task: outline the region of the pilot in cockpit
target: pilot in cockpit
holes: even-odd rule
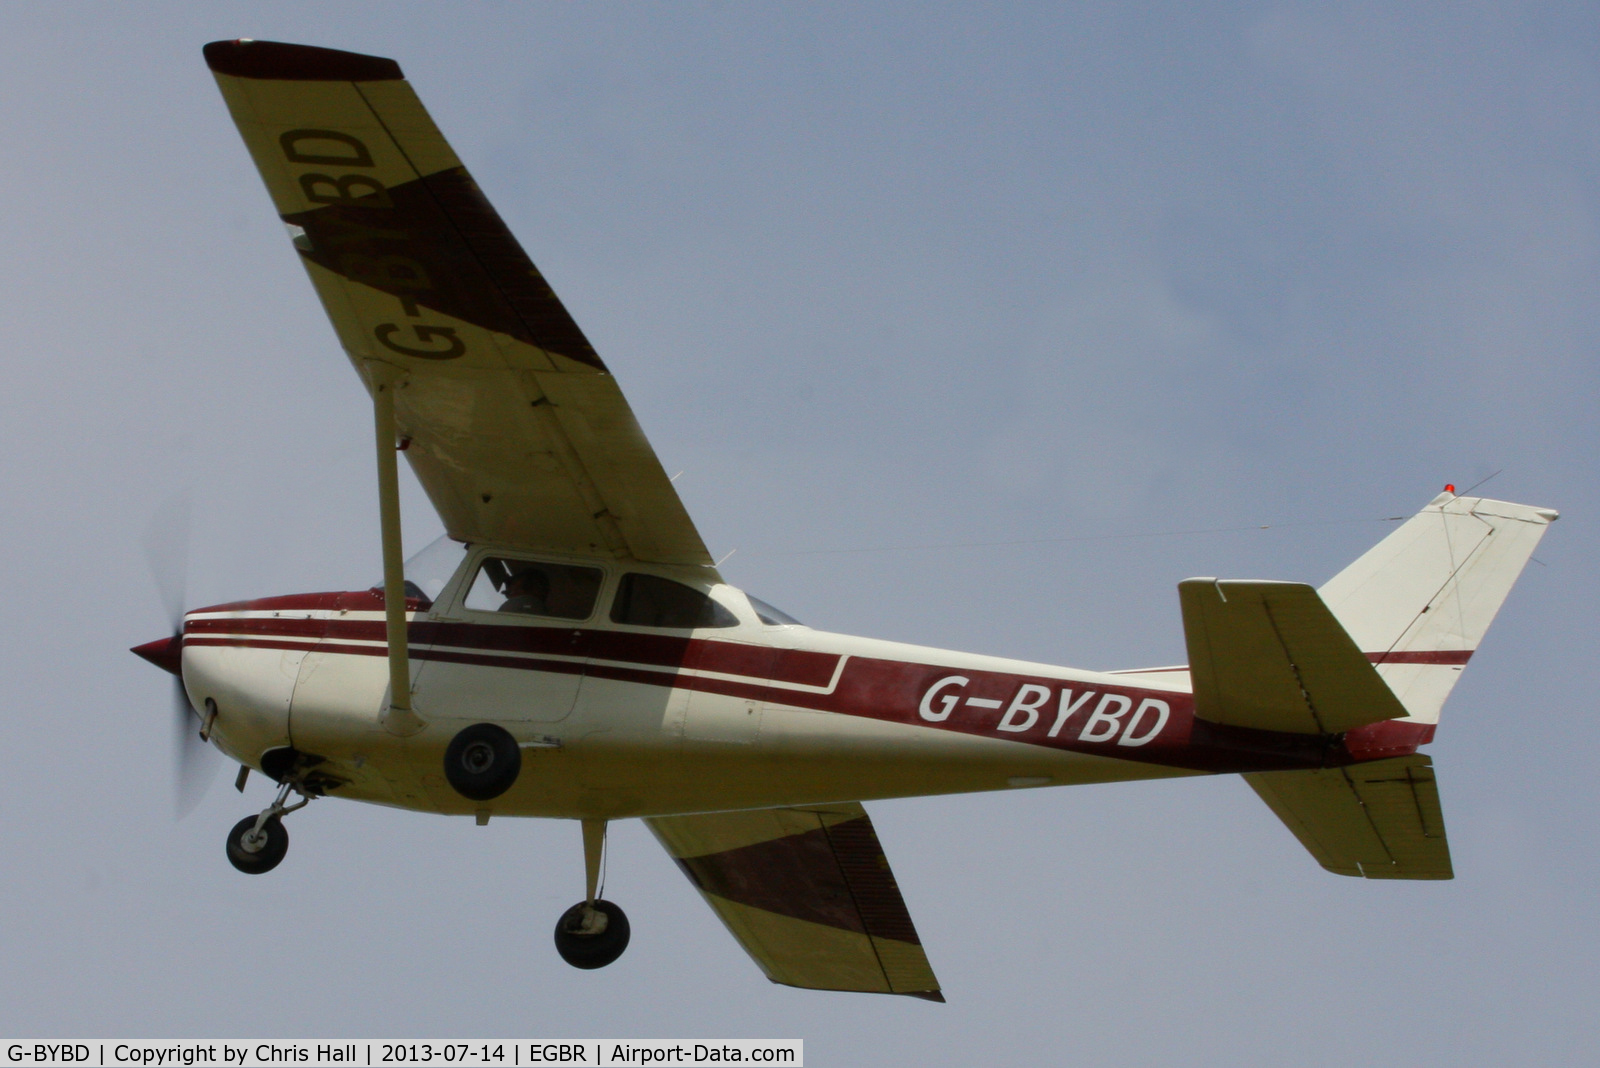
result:
[[[508,579],[503,589],[506,599],[497,611],[544,615],[549,614],[550,580],[543,568],[533,565],[522,568]]]

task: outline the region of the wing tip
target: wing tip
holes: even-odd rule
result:
[[[392,59],[320,47],[240,38],[233,40],[211,42],[202,48],[208,66],[213,72],[245,78],[306,81],[379,81],[404,79],[399,65]]]

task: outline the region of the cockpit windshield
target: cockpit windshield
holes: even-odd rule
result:
[[[456,572],[468,549],[467,545],[453,540],[447,534],[441,536],[406,560],[404,564],[405,591],[407,596],[419,598],[430,606]],[[382,589],[381,579],[374,588]]]

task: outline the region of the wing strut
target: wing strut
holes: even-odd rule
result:
[[[416,733],[425,725],[411,707],[411,694],[401,524],[398,499],[397,446],[394,393],[399,375],[394,367],[374,361],[368,361],[373,389],[383,565],[387,647],[390,676],[390,702],[383,716],[385,729],[394,734],[404,736]]]

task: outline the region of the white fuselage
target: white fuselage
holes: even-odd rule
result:
[[[563,620],[470,609],[465,605],[470,576],[491,550],[470,552],[431,606],[419,601],[409,617],[413,707],[426,726],[406,737],[384,728],[389,676],[381,595],[374,591],[282,597],[199,610],[186,616],[182,659],[184,684],[195,707],[218,706],[212,739],[235,759],[259,769],[265,754],[288,748],[323,759],[316,769],[337,796],[442,813],[617,818],[1156,777],[1235,768],[1213,738],[1196,738],[1187,672],[1096,673],[835,634],[764,622],[739,590],[700,579],[697,588],[727,610],[723,626],[691,630],[616,623],[607,609],[623,573],[652,573],[694,585],[695,570],[606,563],[597,601],[585,619]],[[522,748],[522,770],[513,788],[488,803],[456,794],[441,771],[444,751],[459,729],[485,721],[505,727]]]

